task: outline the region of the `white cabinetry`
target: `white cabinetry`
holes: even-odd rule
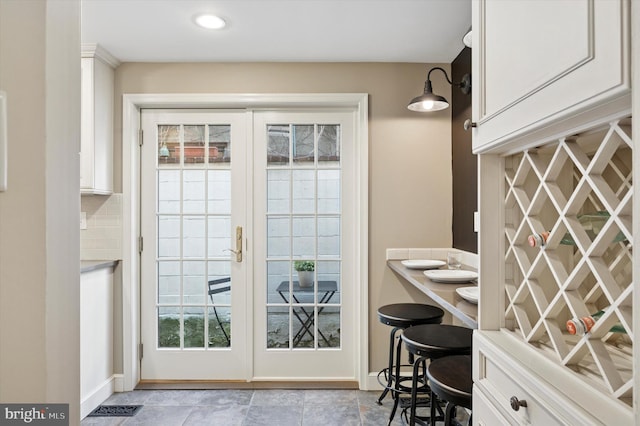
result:
[[[81,101],[81,125],[80,182],[81,194],[96,194],[107,195],[113,193],[113,118],[114,96],[114,68],[118,66],[119,62],[97,44],[83,44],[82,48],[81,71],[82,78]]]
[[[480,281],[479,326],[474,335],[474,379],[473,418],[476,425],[516,424],[549,425],[633,425],[640,416],[633,394],[639,390],[640,336],[637,293],[640,255],[634,249],[633,229],[640,223],[639,155],[633,141],[633,127],[639,128],[640,87],[631,88],[630,60],[640,55],[640,42],[631,43],[631,29],[640,26],[640,7],[635,2],[610,0],[540,2],[473,0],[474,56],[474,152],[479,154],[479,262]],[[606,307],[606,312],[586,336],[571,335],[566,328],[567,319],[586,316]],[[589,213],[607,214],[608,220],[594,232],[587,232],[579,219]],[[528,245],[529,234],[550,232],[544,247]],[[614,324],[621,324],[628,333],[610,332]],[[527,406],[511,408],[512,396]]]
[[[510,144],[536,143],[549,137],[555,137],[564,129],[580,127],[605,114],[613,115],[628,107],[630,101],[629,2],[618,0],[507,1],[485,0],[473,0],[473,78],[474,82],[473,103],[474,120],[478,125],[473,142],[474,150],[483,149]]]

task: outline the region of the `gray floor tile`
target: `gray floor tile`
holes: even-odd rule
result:
[[[137,390],[133,390],[135,391],[127,392],[115,393],[105,401],[101,405],[143,405],[146,401],[153,393],[155,391]]]
[[[199,405],[200,400],[204,397],[204,391],[200,390],[160,390],[156,391],[153,391],[146,401],[144,406],[192,406]]]
[[[272,390],[261,390],[254,393],[251,405],[258,406],[264,406],[301,405],[304,403],[306,390],[282,390],[274,389]]]
[[[208,406],[232,406],[234,405],[247,406],[251,404],[254,391],[252,390],[238,390],[213,390],[201,391],[198,401],[195,405]]]
[[[352,403],[342,404],[324,404],[318,405],[306,403],[304,408],[303,417],[303,426],[358,426],[361,424],[359,411],[357,405]]]
[[[122,424],[126,418],[122,417],[87,417],[81,421],[81,426],[118,426]]]
[[[146,426],[182,426],[187,418],[193,410],[193,407],[185,406],[145,406],[134,416],[129,418],[122,423],[123,426],[143,425]]]
[[[249,410],[249,406],[235,405],[230,406],[204,407],[195,407],[189,415],[184,423],[184,426],[241,426]]]
[[[322,405],[334,404],[357,403],[357,391],[353,390],[334,390],[330,391],[324,390],[307,390],[303,392],[305,396],[304,403],[307,404],[324,404]]]
[[[242,426],[272,426],[276,425],[281,426],[300,426],[302,423],[302,416],[303,406],[250,406],[247,416]]]

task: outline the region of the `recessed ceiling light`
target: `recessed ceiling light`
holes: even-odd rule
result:
[[[209,14],[200,14],[195,17],[195,23],[199,26],[206,29],[221,29],[226,26],[226,22],[221,18],[215,15]]]

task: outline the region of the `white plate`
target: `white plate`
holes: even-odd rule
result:
[[[471,303],[476,304],[478,303],[479,293],[479,287],[460,287],[455,290],[462,298]]]
[[[468,282],[474,280],[478,278],[478,274],[476,272],[464,270],[432,270],[430,271],[424,271],[425,276],[427,276],[431,281],[445,283],[463,283]]]
[[[402,260],[401,263],[404,266],[410,269],[434,269],[446,265],[446,262],[439,260],[415,260],[412,259],[408,260]]]

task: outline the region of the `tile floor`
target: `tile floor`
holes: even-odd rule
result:
[[[81,426],[96,425],[128,425],[179,426],[195,425],[200,426],[218,425],[225,426],[314,426],[387,425],[393,402],[388,395],[381,406],[376,403],[380,392],[351,390],[137,390],[132,392],[116,393],[106,400],[104,404],[118,405],[135,404],[145,406],[133,417],[87,417],[82,421]],[[392,426],[403,425],[398,410]]]

